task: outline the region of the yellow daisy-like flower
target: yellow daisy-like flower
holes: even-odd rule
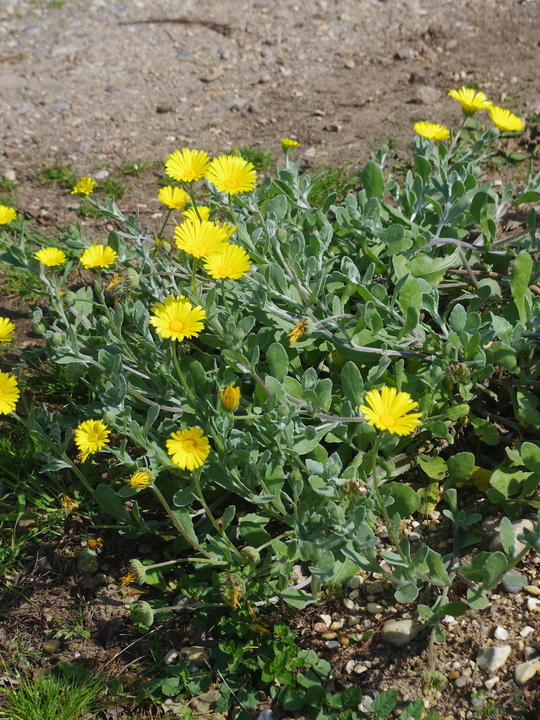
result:
[[[133,488],[138,489],[143,489],[149,486],[153,481],[153,475],[149,470],[143,469],[135,472],[131,477],[129,481],[129,485]]]
[[[79,509],[79,504],[77,500],[72,498],[66,494],[63,494],[62,497],[61,506],[69,512]]]
[[[197,258],[220,253],[224,251],[227,244],[227,231],[221,227],[219,223],[204,220],[202,221],[185,221],[180,225],[175,227],[175,241],[178,248]]]
[[[193,205],[186,210],[181,214],[188,220],[198,222],[201,220],[208,220],[210,215],[210,207],[199,205],[196,211]],[[197,216],[197,211],[199,213]]]
[[[181,210],[189,200],[190,196],[181,188],[170,186],[164,186],[159,190],[158,195],[160,201],[169,208]]]
[[[414,124],[414,130],[420,135],[428,139],[436,141],[440,141],[449,139],[450,135],[449,129],[437,123],[418,122]]]
[[[60,249],[53,247],[46,247],[41,249],[34,254],[34,258],[38,260],[41,263],[49,267],[52,267],[64,264],[67,259],[65,253]]]
[[[231,223],[225,222],[221,225],[222,229],[226,232],[226,239],[228,242],[232,236],[237,229],[237,226],[236,226]]]
[[[225,192],[229,194],[234,194],[252,191],[255,186],[257,179],[257,174],[253,165],[240,157],[229,155],[223,155],[214,159],[211,163],[206,174],[207,179],[216,187],[219,192]]]
[[[524,128],[524,123],[519,117],[508,110],[497,106],[492,106],[490,110],[490,116],[493,123],[499,130],[504,131],[522,132]]]
[[[226,279],[224,278],[238,279],[249,272],[251,266],[250,257],[242,247],[230,244],[226,247],[222,253],[209,256],[205,258],[204,268],[213,279]]]
[[[182,341],[186,338],[197,337],[203,328],[206,315],[205,310],[199,305],[194,307],[185,296],[169,296],[161,303],[157,303],[152,309],[153,314],[149,319],[149,323],[155,327],[157,333],[164,338]]]
[[[413,401],[410,395],[405,392],[397,392],[396,388],[385,386],[380,390],[372,390],[367,393],[365,399],[367,405],[361,405],[360,410],[369,423],[378,429],[403,436],[413,433],[420,423],[422,412],[411,413],[410,411],[418,406],[417,402]]]
[[[482,109],[490,109],[492,106],[492,102],[488,100],[488,99],[484,92],[463,86],[460,90],[453,89],[449,91],[448,95],[458,101],[461,105],[464,115],[468,117],[473,115],[478,111]]]
[[[17,217],[17,213],[13,208],[6,206],[0,204],[0,225],[8,224]]]
[[[4,317],[0,317],[0,342],[8,342],[12,340],[16,327],[9,319]]]
[[[309,322],[307,318],[301,318],[295,325],[292,331],[287,334],[290,344],[294,344],[304,335],[309,331]]]
[[[187,182],[193,182],[202,178],[205,174],[209,166],[210,158],[206,152],[184,148],[183,150],[174,152],[167,157],[165,164],[166,174],[178,181]]]
[[[0,414],[8,414],[15,410],[17,402],[20,396],[20,392],[18,386],[16,378],[8,373],[0,372]]]
[[[210,450],[210,445],[207,437],[203,435],[203,429],[196,427],[174,432],[166,442],[167,451],[171,458],[173,463],[182,469],[193,470],[202,466],[208,457]]]
[[[241,393],[240,388],[236,387],[234,383],[230,383],[224,390],[220,389],[219,390],[222,405],[226,410],[230,412],[234,412],[238,408],[240,400]]]
[[[117,253],[112,248],[101,244],[91,246],[84,251],[80,258],[81,264],[87,269],[95,268],[97,267],[104,268],[108,267],[114,263],[117,257]]]
[[[282,148],[283,152],[287,153],[291,151],[293,149],[299,146],[300,144],[299,142],[289,138],[283,138],[281,141]]]
[[[85,459],[89,455],[101,450],[109,440],[108,438],[110,431],[104,423],[99,420],[88,420],[79,424],[75,430],[74,435],[74,439],[81,456]]]
[[[88,195],[92,193],[96,182],[89,177],[81,177],[76,184],[70,194],[79,194]]]

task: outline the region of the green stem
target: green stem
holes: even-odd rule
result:
[[[229,546],[238,557],[241,557],[241,554],[231,541],[225,532],[223,527],[216,520],[204,497],[200,484],[199,471],[195,470],[192,474],[195,490],[199,500],[206,514],[212,525],[219,535],[226,541]]]
[[[195,211],[196,214],[199,221],[202,222],[202,219],[198,209],[198,206],[195,197],[193,188],[192,183],[188,183],[189,193],[190,196],[192,201],[192,206],[194,207]]]
[[[199,543],[189,536],[177,519],[162,493],[154,484],[152,489],[165,510],[174,526],[189,545],[198,551],[208,559],[213,560],[215,559],[204,549],[199,544]]]
[[[230,308],[226,297],[225,286],[225,281],[222,277],[221,280],[221,291],[224,307],[226,311],[229,316],[233,316]]]
[[[157,237],[162,240],[162,235],[164,231],[170,217],[172,210],[172,208],[168,208],[168,210],[163,223],[160,229]]]

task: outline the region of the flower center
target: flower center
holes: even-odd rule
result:
[[[177,320],[172,320],[169,324],[169,329],[173,332],[182,332],[184,329],[184,322],[180,320],[176,319]]]
[[[190,439],[185,439],[182,441],[182,445],[184,452],[189,453],[193,453],[196,449],[196,444],[194,440]]]
[[[222,182],[225,188],[229,190],[233,190],[237,188],[238,186],[238,181],[234,178],[228,178]]]
[[[228,265],[220,265],[218,269],[218,273],[223,277],[227,277],[231,275],[232,274],[232,270],[230,266]]]
[[[383,414],[379,416],[379,422],[384,425],[388,428],[394,427],[396,423],[396,419],[391,415],[389,414]]]
[[[94,431],[90,432],[89,431],[87,438],[87,442],[91,443],[95,443],[99,441],[99,433]]]
[[[192,181],[196,178],[197,174],[195,170],[193,169],[186,169],[184,172],[184,180],[188,182]]]

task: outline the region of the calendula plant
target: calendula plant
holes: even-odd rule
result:
[[[90,244],[79,226],[66,229],[52,248],[28,248],[24,222],[18,220],[2,260],[35,273],[48,296],[48,309],[34,311],[35,326],[45,339],[47,355],[92,392],[92,403],[71,405],[69,418],[55,412],[30,410],[24,423],[51,451],[43,455],[45,471],[69,469],[116,521],[120,532],[132,538],[143,533],[179,534],[165,566],[146,566],[134,557],[133,577],[159,586],[162,572],[187,563],[206,568],[220,602],[239,608],[256,578],[259,605],[280,599],[300,608],[316,600],[320,588],[338,586],[360,570],[384,573],[402,604],[415,601],[422,586],[432,588],[432,606],[419,606],[419,614],[433,627],[432,644],[440,638],[439,619],[487,604],[488,594],[522,559],[504,523],[504,549],[463,564],[460,554],[471,526],[482,519],[459,508],[456,482],[468,481],[485,446],[500,444],[500,428],[507,427],[527,469],[518,500],[532,503],[540,477],[536,394],[539,374],[538,225],[534,208],[529,212],[523,232],[503,238],[500,223],[510,208],[540,200],[539,177],[531,177],[519,193],[511,182],[500,188],[485,177],[481,162],[505,130],[518,130],[491,113],[495,125],[472,144],[439,129],[417,127],[412,168],[402,184],[384,174],[386,151],[380,151],[361,171],[362,189],[337,205],[332,194],[318,207],[310,206],[310,192],[317,179],[302,174],[292,155],[296,141],[284,141],[285,164],[259,183],[253,166],[235,154],[214,158],[199,150],[178,150],[165,161],[166,173],[183,187],[167,185],[158,195],[168,210],[157,237],[134,215],[125,216],[113,202],[86,201],[117,225],[104,244]],[[455,527],[453,548],[443,555],[425,543],[414,549],[402,529],[402,521],[438,500],[438,486],[444,482],[446,510]],[[457,435],[473,438],[479,457],[464,453],[441,459],[438,451],[453,444]],[[195,183],[206,180],[211,194],[207,206],[197,205]],[[500,464],[507,476],[523,477],[515,454]],[[448,599],[457,578],[469,586],[466,601]],[[465,115],[487,107],[461,91]],[[538,531],[521,538],[528,546],[540,548]],[[92,182],[84,177],[74,190],[89,196]],[[145,603],[141,611],[148,624],[156,613]],[[291,581],[293,564],[301,566],[305,576]],[[380,543],[381,520],[388,536],[386,547]]]

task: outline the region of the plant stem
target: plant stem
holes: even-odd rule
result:
[[[199,470],[195,470],[192,474],[195,490],[201,504],[204,509],[207,516],[216,531],[229,546],[238,557],[242,556],[226,534],[223,527],[216,520],[204,497],[200,484]]]
[[[166,216],[157,236],[158,238],[162,239],[161,237],[164,231],[170,217],[172,210],[172,208],[168,208],[168,210]]]

